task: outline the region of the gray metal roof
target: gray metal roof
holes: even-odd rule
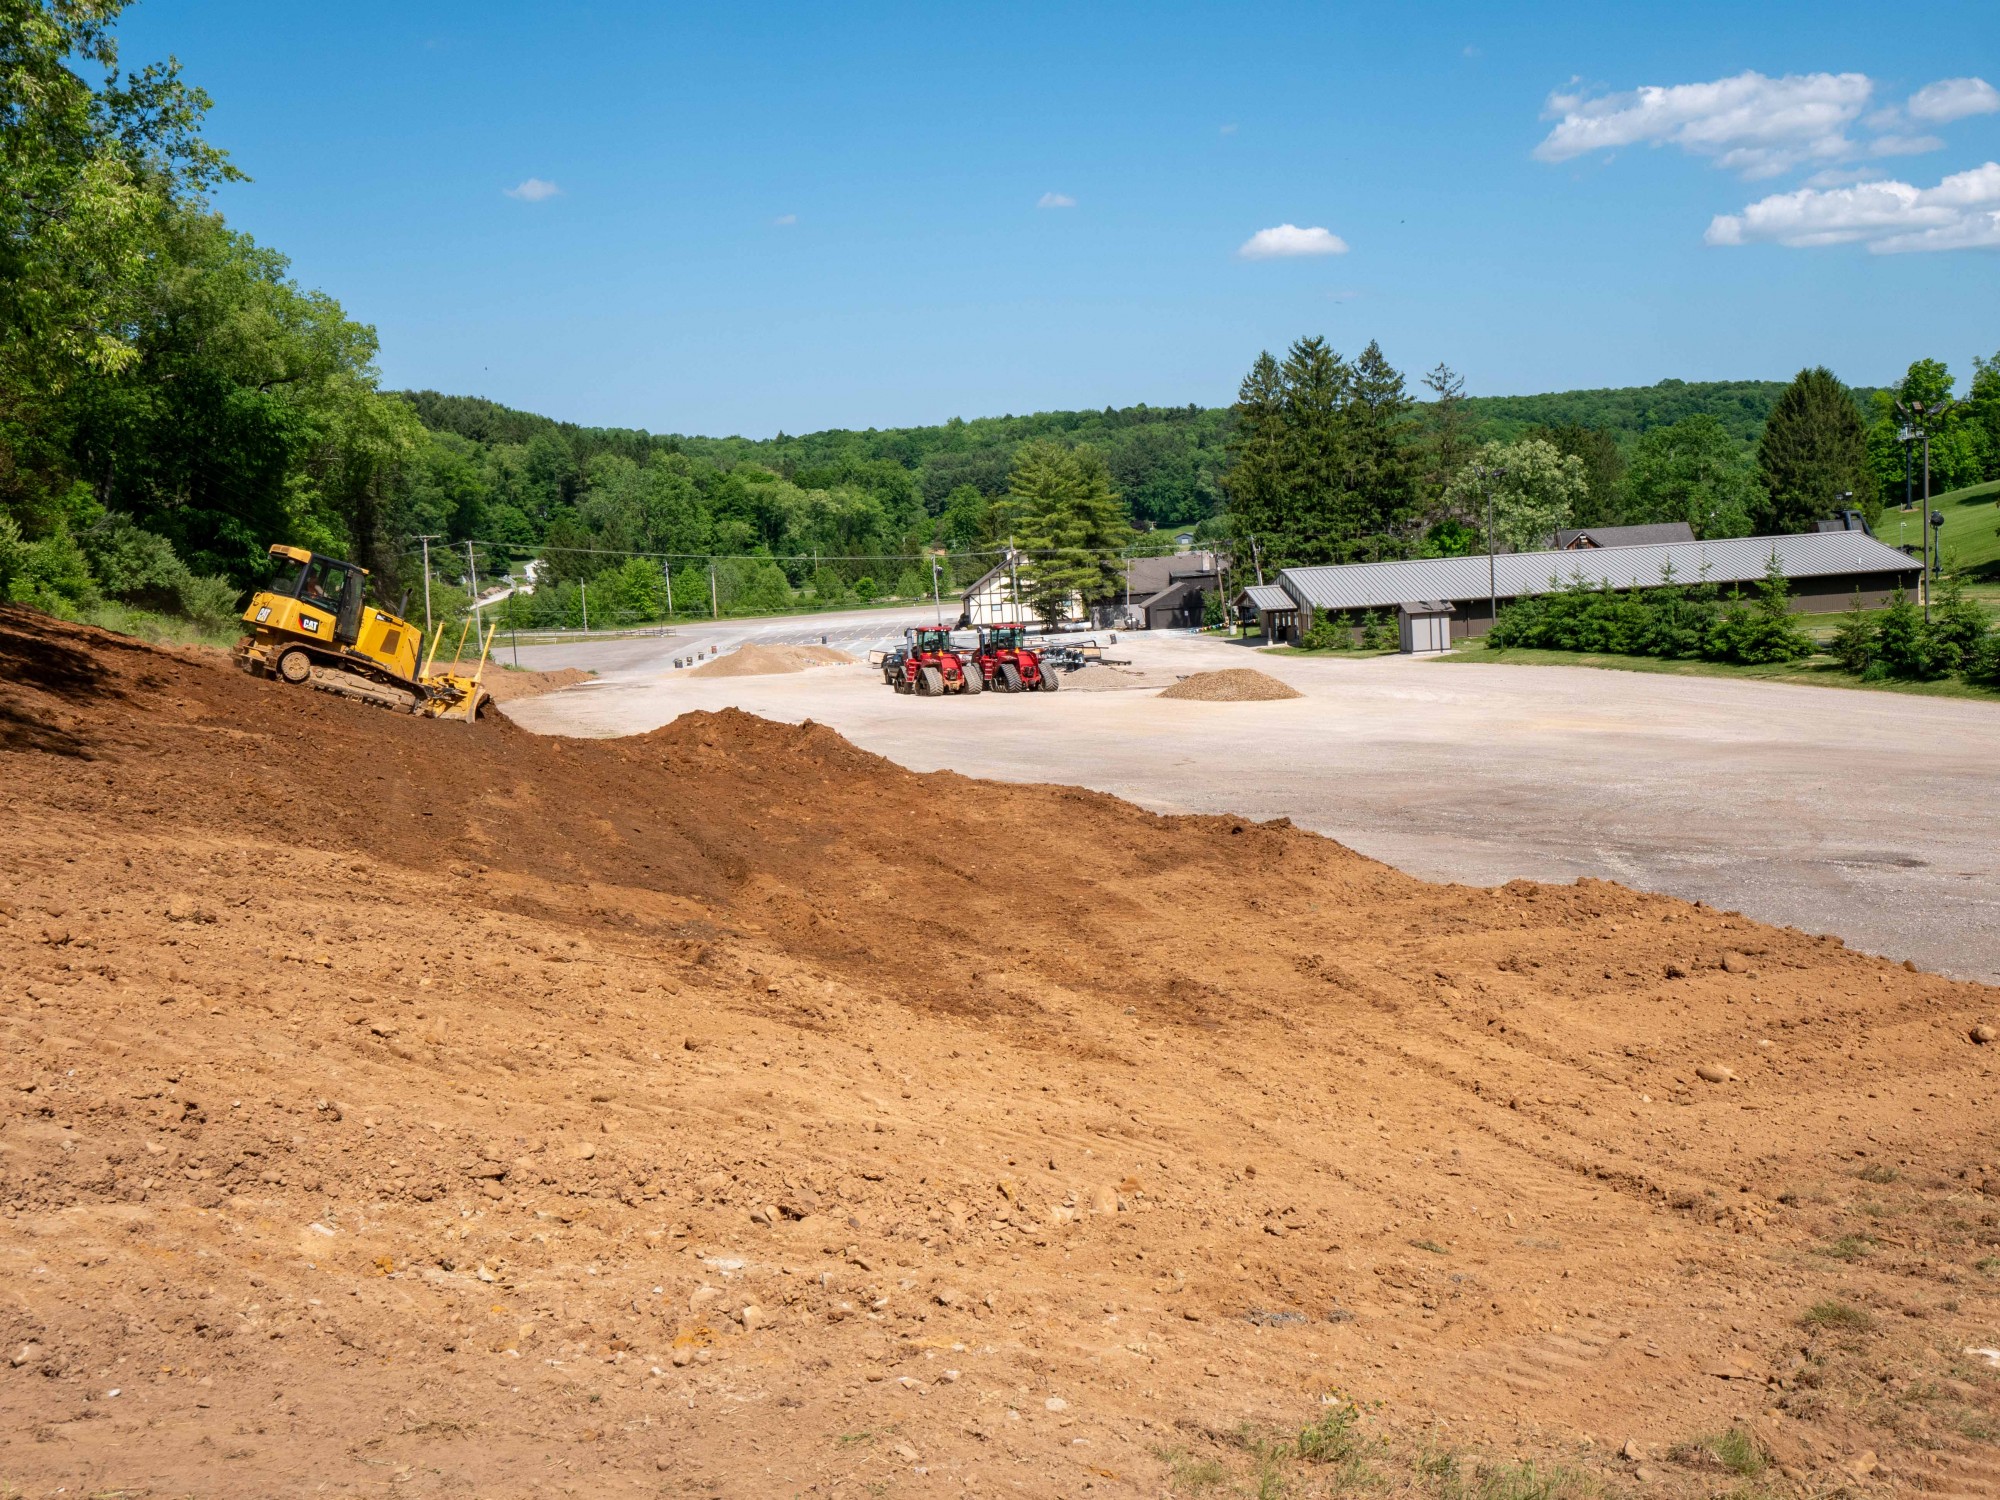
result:
[[[1294,609],[1298,607],[1296,601],[1278,584],[1250,586],[1243,590],[1242,596],[1248,599],[1254,608],[1265,612]]]
[[[1859,573],[1915,574],[1920,566],[1904,553],[1857,531],[1717,540],[1702,542],[1504,554],[1492,559],[1498,595],[1511,598],[1550,592],[1579,577],[1587,584],[1623,588],[1660,585],[1663,568],[1670,564],[1675,582],[1729,584],[1760,580],[1774,553],[1789,580]],[[1488,597],[1488,556],[1478,556],[1285,569],[1279,580],[1291,598],[1319,609],[1381,608],[1415,600],[1473,600]]]

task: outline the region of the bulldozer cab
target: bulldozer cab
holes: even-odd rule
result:
[[[347,646],[357,642],[362,618],[367,570],[351,563],[293,548],[272,547],[274,574],[265,592],[292,599],[335,615],[334,640]]]

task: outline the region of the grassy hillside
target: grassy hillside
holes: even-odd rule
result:
[[[1946,568],[1964,571],[1979,582],[2000,584],[2000,482],[1992,482],[1933,497],[1932,508],[1945,514],[1945,522],[1939,533],[1940,556]],[[1889,508],[1875,529],[1884,539],[1896,544],[1895,527],[1901,512]],[[1915,540],[1915,525],[1909,528]]]

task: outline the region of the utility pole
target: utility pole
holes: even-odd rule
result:
[[[476,620],[479,594],[473,551],[473,543],[468,539],[465,544],[468,561],[468,574],[471,596],[471,604]]]
[[[670,621],[673,617],[673,601],[671,579],[671,566],[670,559],[663,558],[662,562],[667,598],[666,616]]]
[[[423,555],[425,621],[426,635],[432,627],[431,604],[430,573],[428,562],[428,541],[442,539],[434,535],[426,535],[418,538],[422,544]]]
[[[587,597],[587,583],[581,581],[579,585],[582,619],[582,630],[587,636],[588,630]]]
[[[1249,538],[1253,553],[1253,562],[1256,572],[1258,585],[1263,586],[1265,582],[1261,567],[1261,559],[1256,537],[1252,533]]]
[[[712,619],[719,620],[719,600],[714,559],[710,559],[709,568],[711,588]]]
[[[1481,481],[1487,503],[1486,541],[1489,560],[1489,636],[1497,621],[1497,571],[1495,558],[1494,509],[1493,480],[1505,478],[1506,469],[1478,467],[1475,472]]]
[[[1025,618],[1022,614],[1020,602],[1020,589],[1018,573],[1018,554],[1012,534],[1008,539],[1008,559],[1010,578],[1010,597],[1016,617],[1015,623],[1025,626]]]
[[[931,559],[933,576],[934,606],[937,624],[942,629],[941,588],[941,564],[934,553]]]

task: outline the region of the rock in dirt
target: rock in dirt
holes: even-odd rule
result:
[[[2000,1032],[1996,1032],[1995,1028],[1989,1024],[1981,1023],[1971,1028],[1969,1035],[1971,1040],[1977,1044],[1984,1045],[1993,1043]]]
[[[1216,702],[1269,701],[1302,698],[1303,694],[1278,679],[1258,670],[1246,668],[1232,668],[1192,674],[1158,695],[1164,699]]]
[[[1735,1077],[1734,1071],[1725,1065],[1710,1062],[1699,1065],[1695,1070],[1697,1077],[1707,1082],[1718,1084],[1732,1081]]]

